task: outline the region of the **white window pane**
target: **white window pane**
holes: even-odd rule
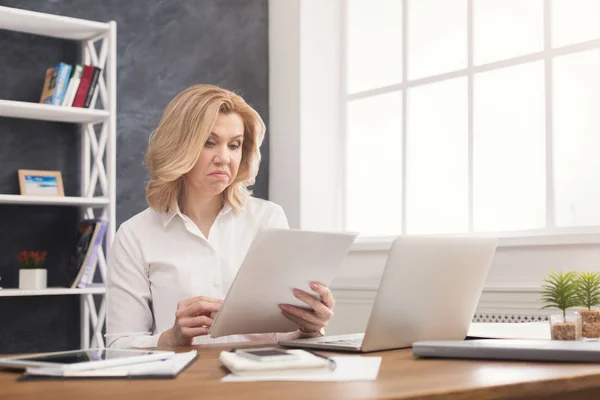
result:
[[[352,101],[348,103],[347,116],[347,146],[346,213],[347,229],[359,232],[364,235],[392,235],[401,233],[402,185],[402,114],[402,96],[400,92],[386,94]]]
[[[600,99],[600,49],[556,58],[554,62],[553,125],[554,173],[556,222],[558,226],[573,226],[600,225],[600,113],[599,109]]]
[[[466,0],[413,0],[408,2],[408,31],[407,35],[408,43],[408,76],[410,80],[466,68],[467,66],[467,7]]]
[[[467,114],[467,81],[465,77],[409,89],[407,103],[407,212],[406,219],[407,233],[414,234],[468,232],[468,137]]]
[[[553,27],[552,36],[553,47],[558,47],[574,43],[600,38],[600,1],[596,0],[552,0],[552,10],[551,14]]]
[[[478,65],[523,55],[543,50],[543,0],[473,0],[473,28],[474,64]]]
[[[347,89],[349,93],[353,93],[402,82],[402,1],[396,0],[348,0],[347,41]]]
[[[545,228],[545,162],[544,79],[543,62],[535,62],[476,75],[474,83],[474,227],[475,231],[491,231]]]

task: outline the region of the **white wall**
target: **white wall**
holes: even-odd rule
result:
[[[340,141],[340,105],[338,100],[340,91],[340,40],[341,0],[270,0],[269,5],[270,113],[270,183],[269,198],[285,209],[291,227],[318,230],[327,230],[340,225],[340,193],[331,190],[341,178]]]
[[[341,226],[340,193],[330,188],[339,186],[342,160],[340,143],[341,125],[339,97],[340,87],[340,61],[342,57],[341,28],[342,0],[269,0],[270,78],[270,199],[282,205],[287,213],[290,224],[293,228],[335,230]],[[597,235],[576,237],[521,238],[503,240],[492,265],[477,313],[535,315],[553,312],[539,310],[539,287],[548,270],[600,270],[600,242]],[[385,244],[372,246],[357,245],[350,253],[333,285],[334,293],[337,299],[336,314],[328,333],[360,332],[364,328],[387,256]],[[572,244],[580,240],[596,244]]]
[[[285,208],[290,227],[298,227],[300,223],[300,167],[300,130],[301,126],[300,115],[300,5],[299,1],[282,1],[277,0],[269,2],[269,124],[268,129],[270,138],[269,198]]]

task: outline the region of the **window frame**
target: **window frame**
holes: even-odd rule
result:
[[[459,234],[472,234],[478,236],[491,236],[500,238],[499,246],[592,244],[600,243],[600,226],[570,227],[557,227],[555,221],[553,151],[553,88],[552,84],[553,68],[552,62],[556,57],[573,54],[600,48],[600,38],[557,47],[552,46],[551,29],[552,7],[551,0],[543,0],[543,47],[541,51],[474,66],[473,53],[473,0],[466,0],[467,8],[467,68],[411,80],[408,79],[408,36],[409,0],[402,0],[402,83],[395,84],[350,94],[347,93],[348,49],[348,0],[342,0],[341,35],[340,107],[340,125],[342,133],[342,164],[341,179],[339,191],[341,200],[342,229],[347,230],[347,212],[346,197],[348,180],[347,171],[348,167],[347,150],[348,139],[347,118],[348,103],[354,100],[371,97],[392,92],[402,92],[402,215],[401,234],[406,234],[406,200],[407,196],[406,183],[406,138],[407,126],[405,118],[408,106],[407,89],[461,77],[467,77],[468,151],[468,231]],[[545,166],[546,208],[545,229],[493,232],[473,232],[473,114],[474,78],[476,74],[529,63],[542,60],[544,64],[545,114]],[[361,236],[356,241],[357,250],[387,250],[394,237],[388,236]]]

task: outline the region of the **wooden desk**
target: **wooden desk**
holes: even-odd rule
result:
[[[16,382],[21,373],[0,371],[0,399],[48,399],[52,400],[81,399],[171,399],[175,400],[224,398],[281,399],[445,399],[540,399],[549,398],[572,399],[591,399],[600,397],[600,365],[586,364],[578,365],[572,364],[413,359],[411,349],[390,351],[368,354],[382,356],[382,362],[377,381],[357,382],[277,382],[221,383],[219,379],[226,374],[217,358],[220,351],[229,349],[233,346],[212,345],[175,349],[179,351],[197,349],[200,358],[177,378],[173,380],[101,380]]]

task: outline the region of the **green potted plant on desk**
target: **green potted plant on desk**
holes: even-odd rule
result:
[[[47,272],[44,266],[46,260],[47,252],[43,251],[24,251],[19,252],[18,259],[20,265],[19,278],[19,289],[43,289],[47,287]]]
[[[556,315],[551,315],[549,319],[551,331],[551,338],[554,340],[580,340],[582,334],[581,319],[581,315],[577,313],[567,314],[568,309],[579,305],[578,295],[579,283],[578,275],[575,271],[565,272],[560,272],[550,271],[548,275],[544,280],[545,284],[542,285],[542,297],[543,309],[554,308],[561,310],[563,313]]]
[[[578,275],[578,293],[577,295],[578,305],[587,309],[580,311],[582,322],[582,338],[597,339],[600,337],[600,310],[591,308],[600,305],[600,273],[596,272],[580,272]]]

